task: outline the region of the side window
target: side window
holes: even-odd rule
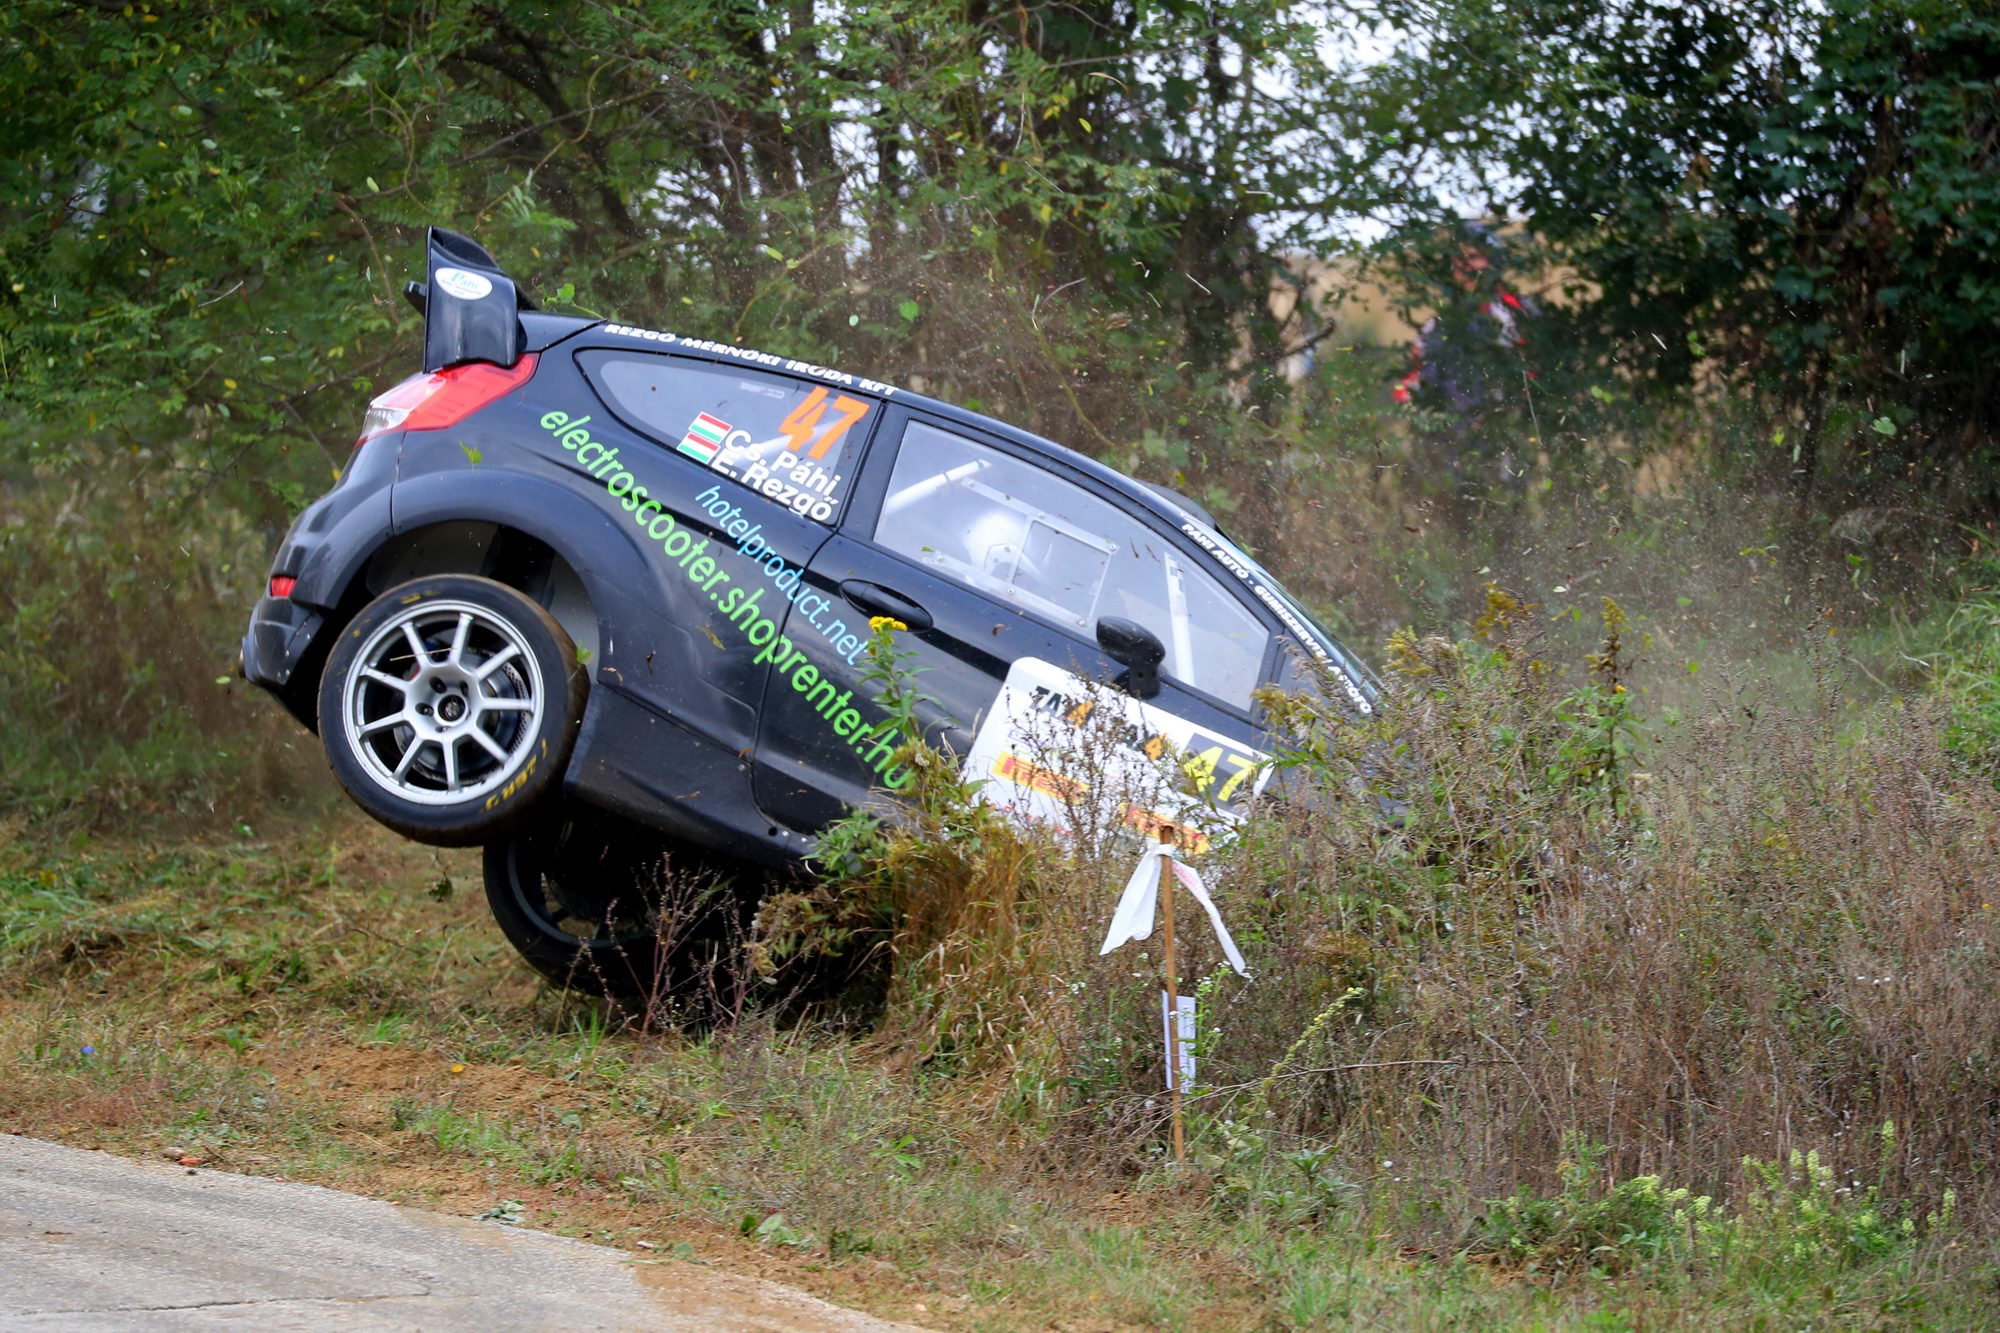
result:
[[[1235,705],[1248,707],[1271,636],[1260,621],[1214,578],[1136,519],[1061,478],[1011,456],[918,421],[911,423],[901,446],[873,537],[877,543],[990,594],[1013,602],[1088,640],[1104,615],[1128,617],[1154,631],[1166,647],[1165,672],[1183,683]]]
[[[577,360],[594,389],[629,424],[677,452],[779,504],[824,523],[832,523],[843,503],[875,401],[828,387],[746,369],[648,353],[598,350],[583,352]]]

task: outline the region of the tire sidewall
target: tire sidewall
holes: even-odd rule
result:
[[[490,908],[502,934],[530,966],[556,987],[644,1005],[649,1015],[713,993],[714,971],[722,954],[741,946],[760,892],[758,871],[592,806],[555,800],[484,848],[484,885]],[[612,938],[581,939],[549,919],[542,876],[580,875],[597,886],[634,894],[657,923],[649,931]],[[699,884],[715,881],[693,898],[675,894],[658,880],[664,899],[649,885],[655,866]]]
[[[638,996],[659,972],[662,959],[656,938],[631,941],[582,941],[554,929],[544,914],[526,902],[542,872],[542,857],[516,834],[486,844],[486,903],[506,940],[530,967],[559,989],[612,997]]]
[[[576,738],[588,685],[571,638],[544,608],[510,586],[476,575],[444,574],[418,578],[393,587],[368,604],[344,627],[323,671],[318,701],[321,738],[331,769],[348,796],[369,815],[404,836],[433,845],[460,846],[482,843],[502,834],[535,807],[560,780]],[[505,622],[517,632],[539,671],[544,696],[541,719],[528,745],[497,788],[462,802],[434,805],[406,799],[381,784],[355,752],[346,727],[347,689],[363,648],[384,624],[422,603],[464,601]]]

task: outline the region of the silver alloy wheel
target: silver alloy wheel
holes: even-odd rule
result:
[[[513,776],[534,742],[543,717],[546,696],[541,667],[518,629],[491,611],[461,600],[417,603],[390,618],[373,633],[354,659],[343,687],[343,724],[348,744],[376,784],[401,799],[425,805],[458,804],[484,796]]]

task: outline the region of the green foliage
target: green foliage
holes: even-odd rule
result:
[[[1405,56],[1384,69],[1380,94],[1391,103],[1427,96],[1429,116],[1467,129],[1435,144],[1435,169],[1472,173],[1496,210],[1524,221],[1537,248],[1562,267],[1564,289],[1536,330],[1542,389],[1577,445],[1600,436],[1608,420],[1586,394],[1625,385],[1656,396],[1712,377],[1763,395],[1792,429],[1789,448],[1766,443],[1751,458],[1804,493],[1819,479],[1864,492],[1951,480],[1988,498],[2000,391],[1983,354],[2000,326],[2000,285],[1991,274],[2000,236],[1999,92],[1990,75],[2000,57],[2000,11],[1953,0],[1837,0],[1811,8],[1769,0],[1597,0],[1412,6],[1391,0],[1381,11],[1414,34]]]
[[[1739,1280],[1780,1289],[1868,1265],[1908,1258],[1920,1236],[1918,1223],[1885,1198],[1879,1186],[1839,1185],[1817,1150],[1794,1150],[1782,1162],[1744,1158],[1745,1189],[1732,1208],[1683,1188],[1667,1188],[1656,1175],[1609,1180],[1602,1165],[1608,1149],[1572,1135],[1558,1171],[1560,1186],[1553,1195],[1523,1186],[1510,1198],[1487,1201],[1485,1212],[1474,1221],[1466,1252],[1478,1256],[1496,1256],[1534,1272],[1554,1275],[1615,1274],[1649,1266],[1726,1271]],[[1957,1201],[1947,1189],[1938,1209],[1927,1215],[1921,1234],[1933,1235],[1950,1226]],[[1894,1126],[1885,1122],[1880,1135],[1886,1158],[1894,1153]]]
[[[791,1226],[783,1213],[773,1213],[760,1220],[755,1214],[745,1214],[739,1226],[740,1233],[762,1244],[807,1249],[815,1244],[814,1238]]]
[[[1277,254],[1324,223],[1321,205],[1348,190],[1353,171],[1336,138],[1314,132],[1343,93],[1311,17],[1275,0],[1098,14],[1057,7],[1035,15],[916,1],[831,9],[683,3],[553,4],[504,12],[472,3],[80,6],[25,0],[0,35],[0,100],[10,152],[0,171],[0,404],[18,427],[0,457],[75,467],[110,451],[139,450],[161,474],[255,499],[341,464],[362,396],[410,370],[418,318],[399,298],[420,226],[437,221],[477,235],[533,291],[572,307],[889,373],[923,366],[927,380],[1083,435],[1087,367],[1121,357],[1146,375],[1165,336],[1199,369],[1216,369],[1238,350],[1232,318],[1260,299]],[[1067,339],[1070,310],[1098,323],[1104,301],[1125,310],[1105,348]],[[1012,363],[961,354],[958,343],[991,348],[1001,329]],[[1253,315],[1252,339],[1268,349],[1281,331]]]
[[[1279,1228],[1333,1226],[1360,1202],[1363,1186],[1343,1175],[1337,1168],[1338,1156],[1329,1146],[1309,1144],[1292,1151],[1279,1151],[1268,1136],[1230,1119],[1215,1124],[1211,1135],[1217,1145],[1211,1198],[1225,1216],[1253,1216]]]
[[[1276,762],[1329,791],[1344,789],[1360,797],[1360,809],[1396,809],[1403,836],[1393,855],[1433,868],[1420,873],[1454,896],[1510,898],[1537,882],[1552,832],[1562,839],[1630,835],[1632,780],[1644,735],[1622,679],[1632,663],[1623,638],[1628,618],[1614,601],[1603,599],[1601,645],[1586,657],[1584,679],[1566,687],[1561,670],[1542,656],[1550,647],[1533,605],[1489,583],[1472,638],[1456,642],[1403,630],[1390,636],[1384,656],[1390,703],[1372,716],[1356,719],[1329,701],[1333,694],[1287,696],[1267,690],[1261,697],[1280,736]]]
[[[910,626],[891,617],[875,617],[869,621],[869,636],[864,647],[869,660],[860,677],[864,683],[875,687],[875,701],[887,718],[881,727],[898,738],[899,745],[912,753],[904,758],[908,760],[925,745],[924,707],[935,713],[935,701],[916,688],[915,678],[922,669],[916,665],[919,655],[915,648],[899,646],[895,635],[908,632]]]
[[[680,1218],[708,1245],[752,1219],[743,1243],[823,1263],[958,1288],[995,1327],[1110,1318],[1140,1326],[1735,1325],[1990,1324],[1993,1295],[1973,1220],[1992,1206],[1982,1127],[1993,1103],[1996,920],[1979,889],[2000,875],[2000,799],[1941,760],[1934,717],[1893,704],[1850,730],[1797,722],[1738,690],[1688,724],[1700,739],[1618,807],[1541,761],[1563,748],[1557,705],[1590,673],[1552,668],[1515,600],[1499,599],[1483,639],[1411,645],[1423,673],[1391,673],[1382,729],[1435,762],[1400,770],[1407,804],[1392,817],[1355,778],[1331,718],[1286,810],[1268,810],[1201,866],[1256,974],[1202,985],[1202,1088],[1189,1102],[1191,1169],[1163,1168],[1157,958],[1145,945],[1096,954],[1130,848],[1094,860],[942,803],[878,834],[853,890],[884,913],[871,943],[894,963],[856,1034],[855,1001],[787,1027],[755,1007],[707,1032],[663,1032],[547,991],[513,965],[466,883],[477,861],[352,827],[330,842],[183,846],[0,841],[0,974],[21,998],[0,1017],[17,1122],[69,1126],[144,1155],[185,1144],[298,1177],[389,1190],[458,1182],[473,1211],[526,1198],[523,1221],[626,1236]],[[1187,979],[1215,958],[1197,912],[1181,934]],[[1482,747],[1505,773],[1467,779]]]
[[[72,816],[208,811],[239,775],[255,776],[265,810],[305,795],[301,758],[318,759],[269,713],[245,725],[246,686],[235,675],[235,643],[265,558],[263,535],[220,505],[199,510],[201,521],[181,530],[148,511],[149,488],[143,475],[124,474],[127,502],[100,523],[75,514],[75,493],[24,496],[8,505],[16,521],[0,528],[0,695],[14,702],[14,721],[0,731],[0,806],[63,811]]]
[[[0,960],[9,961],[70,942],[78,922],[92,908],[92,902],[70,878],[45,867],[34,871],[20,870],[0,871],[0,904],[5,906],[4,916],[0,916]]]
[[[1185,485],[1256,543],[1284,536],[1287,480],[1360,434],[1381,440],[1389,359],[1327,339],[1345,273],[1308,277],[1363,217],[1405,220],[1385,250],[1398,304],[1460,316],[1441,219],[1475,195],[1525,223],[1509,264],[1554,283],[1519,378],[1486,443],[1520,465],[1627,486],[1613,453],[1690,443],[1804,486],[1823,474],[1873,487],[1951,481],[1962,503],[1983,503],[1996,394],[1978,354],[2000,320],[2000,290],[1985,273],[2000,221],[1992,159],[1994,13],[1941,0],[1841,1],[1826,9],[1641,0],[1367,6],[1401,40],[1375,65],[1329,35],[1325,11],[1268,0],[1194,6],[953,6],[922,0],[833,9],[631,0],[502,11],[469,3],[84,6],[25,0],[0,32],[0,103],[10,154],[0,166],[0,469],[90,481],[111,458],[157,481],[161,502],[199,491],[276,524],[341,466],[362,398],[411,369],[418,318],[397,296],[425,222],[473,232],[551,304],[847,364],[963,400]],[[1310,341],[1321,368],[1299,382],[1273,372]],[[1386,430],[1434,436],[1452,424],[1419,412]],[[1729,407],[1702,395],[1724,381],[1756,401]]]
[[[2000,562],[1989,560],[1982,563],[1971,586],[1947,620],[1941,642],[1925,649],[1934,661],[1933,680],[1951,709],[1946,741],[1961,759],[2000,780]]]
[[[1920,1236],[1917,1222],[1884,1197],[1880,1185],[1837,1184],[1832,1167],[1821,1160],[1819,1152],[1793,1150],[1783,1162],[1746,1159],[1744,1166],[1750,1187],[1732,1219],[1709,1229],[1711,1242],[1725,1247],[1736,1266],[1766,1281],[1794,1279],[1803,1274],[1838,1271],[1882,1260],[1908,1250]],[[1949,1225],[1955,1208],[1955,1193],[1947,1188],[1936,1211],[1927,1218],[1930,1233]],[[1894,1156],[1894,1122],[1885,1122],[1880,1133],[1885,1159]]]
[[[886,616],[871,620],[864,680],[873,686],[892,731],[901,738],[895,761],[911,780],[895,790],[895,802],[853,811],[822,832],[814,858],[820,876],[809,886],[773,895],[760,908],[750,955],[759,973],[771,978],[792,962],[843,954],[871,965],[923,1035],[914,1040],[927,1056],[961,1046],[960,1024],[978,1025],[984,998],[941,983],[953,972],[990,970],[997,985],[1038,982],[1034,977],[1008,976],[1026,902],[1033,895],[1032,849],[1004,815],[980,801],[951,758],[929,745],[925,731],[937,727],[935,702],[917,688],[916,652],[897,643],[909,627]],[[972,1017],[957,1010],[969,998]]]
[[[1541,1194],[1524,1185],[1510,1198],[1487,1201],[1485,1213],[1475,1220],[1467,1245],[1468,1254],[1498,1256],[1531,1272],[1561,1276],[1590,1271],[1616,1274],[1640,1266],[1687,1261],[1696,1253],[1704,1228],[1718,1212],[1710,1198],[1663,1185],[1658,1176],[1639,1176],[1611,1183],[1603,1179],[1604,1147],[1572,1136],[1558,1170],[1560,1186],[1554,1194]]]
[[[1557,705],[1554,717],[1567,732],[1561,737],[1550,777],[1582,794],[1588,804],[1614,814],[1621,813],[1630,800],[1629,783],[1644,735],[1625,681],[1633,665],[1623,637],[1630,618],[1613,599],[1604,596],[1600,614],[1602,633],[1601,647],[1588,658],[1589,680],[1571,690]]]

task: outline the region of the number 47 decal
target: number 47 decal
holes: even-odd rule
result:
[[[1219,804],[1226,804],[1234,798],[1238,789],[1257,769],[1256,760],[1221,745],[1212,745],[1205,749],[1190,749],[1182,758],[1182,768],[1201,793]],[[1230,765],[1234,773],[1217,773],[1218,766],[1224,764]],[[1196,742],[1206,738],[1197,736]]]
[[[828,407],[829,390],[822,386],[816,388],[784,418],[779,428],[788,441],[787,449],[796,452],[806,448]],[[872,405],[868,402],[840,395],[833,398],[831,404],[835,415],[805,455],[815,461],[823,459],[852,427],[865,417]]]

